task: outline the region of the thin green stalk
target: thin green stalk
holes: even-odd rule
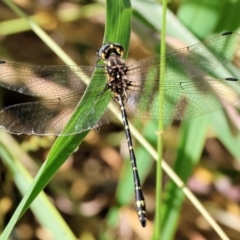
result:
[[[159,100],[161,104],[160,105],[160,110],[159,108],[161,119],[160,117],[159,125],[159,129],[158,150],[158,158],[156,170],[156,209],[155,224],[154,239],[160,239],[161,231],[161,210],[162,188],[162,169],[161,164],[162,166],[163,150],[163,137],[162,139],[163,133],[163,120],[162,122],[163,117],[164,93],[164,88],[161,87],[161,85],[164,85],[164,77],[165,65],[162,61],[160,67],[160,82],[159,89],[160,93]],[[161,49],[160,47],[161,52],[161,56],[165,56],[166,49],[165,48],[166,23],[166,21],[167,1],[163,0],[162,4],[163,4],[162,24],[161,41]]]

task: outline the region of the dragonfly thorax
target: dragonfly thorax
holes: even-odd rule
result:
[[[116,56],[116,54],[112,54],[106,62],[105,69],[107,74],[108,80],[108,89],[109,89],[113,92],[120,95],[125,96],[126,90],[130,85],[130,83],[126,75],[127,71],[127,68],[125,64],[119,56]]]

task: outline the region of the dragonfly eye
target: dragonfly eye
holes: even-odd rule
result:
[[[115,48],[117,52],[122,59],[124,52],[124,51],[123,47],[120,45],[118,46],[115,47]]]

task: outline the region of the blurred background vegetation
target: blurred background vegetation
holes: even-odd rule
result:
[[[148,224],[146,229],[142,229],[138,221],[133,200],[133,188],[131,171],[128,161],[128,149],[121,123],[113,122],[89,133],[79,148],[62,166],[45,189],[46,193],[76,237],[80,239],[151,239],[155,205],[155,164],[151,156],[134,140],[134,144],[148,209]],[[164,133],[164,158],[177,172],[231,239],[239,239],[240,213],[240,184],[239,165],[240,151],[239,116],[238,112],[228,115],[223,110],[219,111],[188,121],[174,123],[168,122]],[[64,51],[80,65],[94,65],[96,61],[96,50],[102,45],[105,23],[105,8],[104,1],[39,0],[14,0],[15,4],[19,6],[27,15],[32,17]],[[229,0],[220,1],[186,0],[171,0],[169,4],[167,23],[167,43],[169,48],[176,49],[196,43],[208,37],[227,31],[239,31],[240,19],[239,14],[240,2]],[[28,26],[25,21],[15,14],[5,3],[0,1],[0,59],[44,65],[64,64]],[[165,205],[164,229],[171,228],[169,235],[164,235],[163,239],[220,239],[190,202],[184,198],[181,192],[176,192],[174,184],[169,183],[169,178],[165,175],[164,180],[167,191]],[[128,64],[158,53],[159,46],[160,16],[161,7],[156,1],[132,1],[133,10],[131,39],[128,57]],[[56,137],[43,137],[22,135],[16,136],[7,135],[1,131],[0,140],[3,145],[9,146],[33,177],[45,159]],[[21,192],[12,179],[14,169],[9,170],[2,157],[0,164],[0,232],[4,229],[22,197]],[[43,216],[37,216],[29,209],[18,222],[11,235],[12,239],[54,239],[51,232],[40,223],[39,217],[46,222],[49,215],[42,204],[35,207],[42,210]],[[133,119],[134,124],[151,144],[156,147],[157,122]],[[23,95],[0,88],[0,108],[32,99]],[[225,69],[229,75],[220,77],[239,77],[240,54],[234,57],[234,66],[229,64]],[[56,228],[60,226],[56,222]],[[176,202],[172,203],[173,198]]]

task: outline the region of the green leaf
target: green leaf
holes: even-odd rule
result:
[[[126,58],[128,50],[130,40],[131,28],[131,18],[132,16],[131,1],[127,0],[113,1],[108,0],[107,2],[106,0],[106,25],[104,39],[104,43],[111,42],[115,42],[120,44],[124,47],[125,51],[125,58]]]
[[[185,0],[180,6],[177,14],[179,18],[185,26],[197,36],[201,39],[203,39],[207,36],[213,32],[233,31],[239,27],[240,21],[239,17],[239,13],[240,1],[233,1],[227,0],[223,1],[215,0],[207,1],[209,0]]]

